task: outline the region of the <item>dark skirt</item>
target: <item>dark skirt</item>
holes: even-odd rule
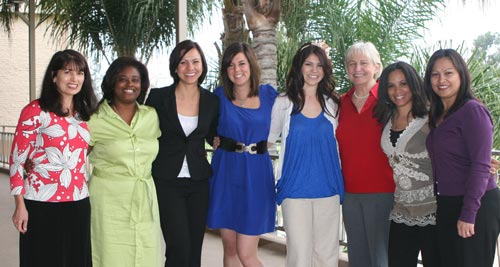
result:
[[[91,255],[90,232],[90,206],[89,199],[87,198],[79,201],[54,203],[25,200],[25,204],[27,209],[29,218],[28,223],[28,231],[24,234],[20,234],[20,267],[46,266],[57,267],[88,267],[92,266]]]

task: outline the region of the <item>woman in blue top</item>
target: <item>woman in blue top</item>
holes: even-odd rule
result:
[[[277,184],[277,202],[282,205],[285,230],[287,234],[287,267],[323,266],[327,267],[338,266],[340,202],[342,201],[344,188],[335,133],[337,125],[338,106],[340,102],[339,96],[336,92],[331,63],[323,49],[317,43],[306,43],[300,47],[293,59],[292,65],[286,81],[286,93],[278,98],[273,107],[269,142],[274,143],[281,134],[282,141],[277,174],[279,180]]]
[[[224,246],[224,266],[263,266],[257,255],[257,248],[260,234],[274,231],[276,207],[275,202],[274,179],[272,165],[267,148],[267,137],[269,133],[272,106],[277,95],[276,89],[269,85],[259,85],[260,71],[255,54],[249,45],[241,43],[234,43],[225,50],[222,61],[220,74],[223,86],[216,89],[215,93],[220,99],[220,113],[217,131],[220,137],[220,145],[213,155],[212,164],[214,174],[210,182],[211,189],[207,224],[209,228],[219,228]]]

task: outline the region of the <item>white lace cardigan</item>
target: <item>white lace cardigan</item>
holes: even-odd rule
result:
[[[382,134],[381,143],[382,149],[388,157],[389,161],[394,173],[394,180],[396,186],[394,196],[394,205],[390,215],[390,219],[398,223],[403,223],[410,226],[419,225],[417,226],[435,225],[436,200],[434,194],[434,184],[432,176],[432,168],[430,159],[424,143],[429,132],[428,123],[428,117],[413,119],[408,126],[401,134],[398,139],[394,148],[390,139],[390,130],[393,122],[389,121],[385,126]]]

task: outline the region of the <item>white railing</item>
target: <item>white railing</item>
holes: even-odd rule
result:
[[[8,169],[9,167],[9,157],[13,140],[15,128],[14,126],[0,126],[0,168],[4,169]]]

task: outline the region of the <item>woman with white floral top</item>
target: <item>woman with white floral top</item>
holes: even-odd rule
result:
[[[90,225],[90,208],[87,183],[86,156],[90,138],[87,123],[95,108],[96,100],[93,90],[89,68],[84,56],[73,50],[64,50],[54,54],[44,76],[40,98],[31,102],[22,110],[13,141],[10,162],[10,180],[11,194],[14,195],[16,207],[12,219],[15,227],[20,233],[20,266],[63,266],[82,267],[91,266]],[[24,165],[29,158],[33,163],[33,168],[24,175]]]

